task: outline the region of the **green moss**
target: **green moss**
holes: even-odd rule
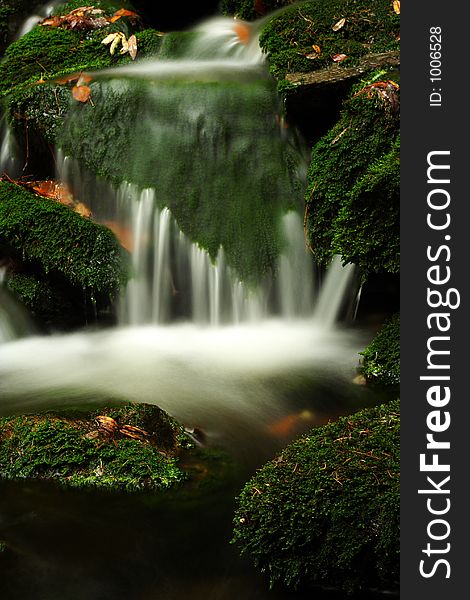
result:
[[[345,54],[348,58],[339,64],[347,68],[357,63],[362,55],[398,49],[399,15],[395,14],[391,0],[312,0],[307,2],[300,3],[271,18],[263,29],[260,39],[260,46],[268,54],[272,73],[277,78],[282,80],[287,72],[307,72],[333,65],[332,57],[337,54]],[[321,52],[317,58],[307,58],[313,51],[312,45],[319,45]],[[346,19],[345,26],[334,32],[332,27],[342,18]]]
[[[360,267],[364,280],[371,272],[399,272],[399,135],[398,92],[393,86],[381,87],[382,83],[374,81],[380,87],[370,88],[362,83],[354,88],[352,96],[345,104],[338,123],[314,146],[308,176],[308,187],[306,197],[308,212],[308,228],[311,246],[317,261],[326,265],[334,254],[342,255],[344,262],[353,262]],[[381,94],[385,88],[386,95]]]
[[[399,527],[399,403],[394,401],[388,405],[363,411],[316,429],[288,446],[278,457],[258,471],[241,492],[235,517],[234,541],[239,545],[242,553],[249,553],[259,568],[268,572],[271,583],[280,580],[290,586],[318,584],[334,585],[349,591],[378,586],[389,589],[398,586]]]
[[[154,83],[118,80],[109,82],[93,82],[91,86],[95,106],[73,105],[58,143],[65,154],[77,159],[94,173],[117,184],[125,180],[144,188],[155,188],[158,205],[169,208],[185,234],[215,257],[222,245],[228,263],[246,281],[256,281],[273,267],[283,242],[279,226],[279,216],[287,208],[301,204],[303,191],[299,191],[294,174],[299,163],[295,148],[286,144],[276,118],[279,113],[279,106],[270,81],[238,83],[164,82]]]
[[[223,0],[220,4],[220,11],[226,15],[233,15],[244,20],[252,20],[261,16],[261,13],[256,10],[256,0]],[[263,13],[267,13],[279,8],[292,4],[296,0],[263,0],[262,5],[264,9]]]
[[[8,546],[5,541],[0,540],[0,554],[4,553],[8,550]]]
[[[111,56],[109,47],[100,43],[110,32],[121,31],[127,36],[139,29],[139,23],[124,17],[114,23],[100,29],[77,31],[48,26],[37,26],[6,49],[4,61],[0,65],[0,95],[4,95],[16,88],[28,85],[38,88],[35,84],[39,81],[58,77],[63,74],[85,70],[97,70],[130,61],[129,55],[122,55],[118,52]],[[110,16],[121,7],[132,8],[130,4],[123,2],[95,2],[93,6],[103,8],[106,16]],[[57,8],[55,14],[67,14],[71,10],[84,4],[79,2],[71,2]]]
[[[125,0],[94,0],[92,5],[96,8],[99,8],[104,10],[107,16],[114,14],[118,9],[125,8],[129,10],[135,10],[130,2],[126,2]],[[54,8],[52,15],[65,15],[78,8],[85,6],[92,6],[85,3],[81,0],[71,0],[71,1],[63,3]]]
[[[54,201],[42,198],[12,183],[0,182],[0,239],[23,257],[24,262],[38,264],[44,273],[58,273],[73,285],[98,292],[115,295],[125,280],[125,260],[123,251],[111,231],[106,228],[80,216],[68,208]]]
[[[0,419],[0,476],[9,479],[42,479],[55,480],[65,486],[108,488],[114,490],[136,491],[141,489],[164,490],[180,483],[185,479],[185,475],[177,466],[177,457],[181,448],[180,437],[182,433],[181,427],[162,410],[154,406],[138,406],[131,404],[114,411],[115,429],[110,433],[100,425],[96,417],[107,414],[102,411],[72,415],[48,413],[34,416],[8,417]],[[152,422],[152,429],[139,439],[130,438],[123,433],[125,426],[132,425],[130,421],[147,424]]]
[[[369,382],[384,385],[398,385],[400,381],[400,315],[396,314],[383,325],[372,341],[362,353],[363,357],[363,363],[361,371]]]

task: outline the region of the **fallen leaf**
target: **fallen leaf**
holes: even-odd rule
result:
[[[336,55],[332,56],[332,60],[335,62],[339,62],[343,61],[348,58],[348,56],[344,54],[334,54]]]
[[[80,85],[82,86],[75,85],[72,89],[72,95],[74,99],[78,101],[83,103],[87,102],[90,96],[91,92],[91,90],[89,86],[85,85]]]
[[[313,52],[307,53],[305,56],[306,58],[311,59],[315,59],[319,57],[321,53],[321,48],[317,45],[314,44],[313,46],[312,44]]]
[[[123,38],[118,34],[116,34],[116,35],[112,42],[110,46],[110,54],[113,55],[119,43],[122,43]]]
[[[117,33],[112,33],[108,35],[100,42],[105,45],[106,45],[112,42],[118,35]]]
[[[333,25],[332,30],[336,32],[337,31],[341,29],[345,24],[346,20],[346,18],[343,18],[341,19]]]
[[[84,73],[81,73],[77,82],[77,86],[83,86],[93,81],[93,78],[90,76]]]
[[[250,41],[251,32],[250,28],[246,23],[242,22],[239,22],[234,25],[234,30],[238,37],[240,42],[244,44],[246,44]]]
[[[123,38],[121,44],[122,42],[122,48],[121,46],[120,54],[124,54],[128,52],[129,48],[128,41],[126,38]]]
[[[400,0],[394,0],[393,3],[393,7],[394,11],[396,14],[400,14]]]
[[[129,17],[139,18],[139,15],[135,12],[122,8],[115,12],[113,16],[124,17],[126,16]]]
[[[137,53],[137,40],[135,35],[131,35],[128,40],[128,51],[133,61],[134,60],[135,60]]]
[[[100,415],[96,417],[96,421],[98,422],[100,427],[104,429],[110,433],[113,433],[117,431],[118,427],[116,420],[108,416]]]
[[[92,214],[90,208],[85,205],[84,203],[80,202],[78,202],[73,208],[76,213],[83,217],[90,218]]]

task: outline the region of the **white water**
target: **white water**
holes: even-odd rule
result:
[[[62,3],[61,0],[54,0],[42,6],[37,8],[37,13],[33,15],[28,16],[24,21],[19,28],[15,38],[17,40],[33,29],[41,20],[48,16],[50,16],[53,10],[56,5]]]
[[[311,381],[333,373],[337,381],[347,382],[353,374],[361,344],[356,334],[332,327],[348,294],[352,271],[335,262],[320,291],[314,289],[315,267],[305,244],[302,221],[296,210],[283,214],[281,226],[284,245],[275,271],[255,288],[246,286],[229,266],[221,247],[215,260],[181,233],[168,209],[157,202],[157,189],[142,189],[124,182],[117,190],[98,182],[86,182],[73,160],[58,155],[59,174],[90,205],[96,218],[115,222],[127,232],[133,275],[121,302],[121,327],[104,331],[31,338],[4,343],[0,348],[0,411],[36,409],[71,402],[118,398],[158,404],[180,419],[230,425],[230,414],[243,414],[246,420],[268,421],[282,412],[283,393],[272,383],[281,379],[285,382]],[[263,59],[254,33],[250,43],[242,44],[233,29],[234,21],[219,19],[200,26],[201,35],[190,48],[198,58],[175,61],[154,60],[117,69],[104,75],[158,78],[168,76],[223,78],[229,74],[239,81],[241,71],[263,74]],[[160,130],[174,129],[180,136],[186,132],[190,141],[205,139],[210,153],[207,168],[218,159],[222,170],[227,158],[216,144],[219,126],[216,117],[206,114],[199,98],[189,98],[185,89],[180,114],[184,123],[159,121],[147,133],[160,135]],[[252,172],[241,174],[248,179],[263,168],[263,155],[253,157]],[[243,136],[253,135],[250,122]],[[164,153],[169,146],[162,143],[159,150]]]

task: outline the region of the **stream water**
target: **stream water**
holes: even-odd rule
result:
[[[7,576],[0,577],[1,598],[37,600],[181,599],[302,598],[302,592],[269,589],[266,580],[229,544],[234,497],[253,471],[295,437],[311,427],[380,401],[378,394],[352,383],[360,351],[370,339],[370,333],[338,319],[353,307],[356,290],[353,269],[334,260],[327,274],[318,271],[305,244],[300,208],[305,174],[304,151],[284,126],[258,43],[256,26],[219,18],[196,26],[194,39],[177,58],[168,58],[164,46],[160,57],[96,75],[94,118],[100,119],[111,96],[118,107],[112,142],[127,140],[126,153],[104,152],[112,134],[91,123],[96,135],[74,146],[74,127],[87,128],[76,107],[69,115],[57,160],[59,177],[91,208],[94,218],[113,227],[131,253],[133,276],[121,300],[118,327],[44,336],[28,331],[9,297],[0,308],[0,415],[124,399],[157,404],[189,426],[202,427],[209,445],[226,449],[239,466],[216,493],[183,500],[65,491],[40,483],[1,483],[0,539],[5,538],[15,553],[6,558]],[[117,171],[129,180],[118,185],[90,176],[90,167],[101,154],[111,182]],[[198,223],[188,224],[183,208],[190,202],[195,219],[216,238],[198,244]],[[6,133],[2,147],[2,165],[7,168],[12,139]],[[122,123],[120,112],[128,109],[129,93],[134,100],[132,123]],[[337,597],[333,592],[318,592],[317,597]]]

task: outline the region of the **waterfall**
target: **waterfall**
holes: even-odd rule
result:
[[[336,255],[333,259],[325,277],[317,303],[315,311],[315,317],[317,321],[327,328],[331,327],[337,319],[342,306],[347,295],[351,290],[351,285],[355,268],[353,264],[342,265],[341,257]]]
[[[131,251],[132,277],[121,300],[120,323],[124,325],[165,324],[181,320],[212,326],[261,321],[275,317],[287,320],[314,318],[330,326],[335,322],[351,280],[350,268],[340,269],[334,261],[321,297],[316,301],[316,269],[305,243],[301,212],[306,169],[305,150],[298,145],[295,136],[281,126],[279,99],[269,80],[258,42],[259,25],[217,17],[197,26],[176,59],[170,54],[171,39],[164,40],[158,57],[92,74],[96,81],[96,101],[91,111],[87,106],[74,106],[64,127],[57,162],[59,175],[90,208],[95,218],[120,233],[122,243]],[[94,151],[101,157],[101,170],[108,173],[108,183],[91,175],[86,166],[94,164]],[[113,140],[100,124],[107,118],[108,103],[114,110]],[[115,179],[126,180],[116,187],[111,182]],[[88,136],[86,144],[82,144],[82,136]]]
[[[5,343],[25,336],[30,335],[34,332],[34,328],[25,310],[17,303],[4,286],[6,279],[6,269],[0,266],[0,345]]]

